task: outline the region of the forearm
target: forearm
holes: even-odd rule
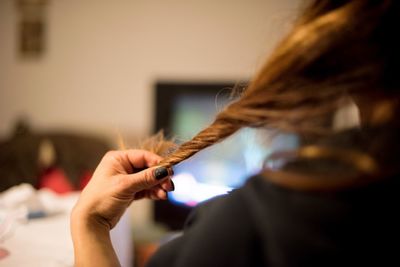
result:
[[[105,266],[109,267],[114,266],[120,266],[119,262],[111,242],[109,230],[106,226],[96,222],[90,222],[82,216],[76,214],[72,214],[71,219],[71,232],[74,246],[75,262],[75,267],[89,267],[93,266],[100,267]]]

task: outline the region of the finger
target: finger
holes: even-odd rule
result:
[[[125,152],[128,160],[133,167],[133,168],[138,169],[142,169],[147,167],[151,167],[157,165],[162,159],[163,158],[154,153],[148,151],[142,150],[136,150],[132,149],[130,150],[126,150]]]
[[[174,191],[175,187],[173,181],[169,178],[152,188],[145,190],[140,191],[134,194],[134,200],[136,200],[144,198],[150,198],[150,192],[157,188],[157,187],[162,189],[167,192]]]
[[[152,167],[136,173],[127,175],[126,180],[127,178],[129,182],[129,186],[132,191],[137,192],[142,190],[149,189],[159,184],[167,178],[172,175],[172,169],[164,166],[160,166],[162,167]]]
[[[163,189],[168,192],[176,190],[175,189],[175,187],[173,181],[169,178],[167,179],[166,179],[161,182],[159,186]]]
[[[138,169],[142,169],[154,166],[158,164],[163,158],[158,155],[148,151],[131,149],[130,150],[118,151],[109,151],[103,156],[102,162],[107,162],[113,166],[120,166],[123,168],[116,168],[118,169],[113,168],[113,171],[119,173],[126,173],[128,174],[134,172]]]
[[[164,200],[168,199],[168,195],[166,191],[161,188],[156,188],[150,191],[152,192],[151,195],[153,200]]]

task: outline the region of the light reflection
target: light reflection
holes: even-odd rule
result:
[[[192,174],[188,173],[181,173],[174,176],[175,191],[174,191],[169,194],[170,200],[189,206],[194,206],[201,202],[211,198],[215,196],[225,194],[232,190],[233,188],[220,185],[216,185],[197,182],[195,178]]]

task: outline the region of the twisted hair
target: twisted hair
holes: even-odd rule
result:
[[[393,34],[395,30],[395,19],[399,14],[398,1],[350,0],[333,1],[325,0],[317,0],[307,6],[294,24],[292,31],[280,42],[268,60],[240,97],[221,111],[210,125],[165,157],[161,164],[172,166],[190,157],[201,150],[223,140],[243,127],[263,127],[310,136],[328,136],[333,134],[332,127],[326,122],[335,110],[340,107],[344,96],[371,95],[378,92],[386,94],[393,93],[398,97],[393,81],[395,81],[393,71],[399,58],[394,44],[398,44]]]

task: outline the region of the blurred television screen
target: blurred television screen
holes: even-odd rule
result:
[[[225,194],[234,189],[242,186],[249,177],[259,172],[263,167],[265,158],[274,151],[292,149],[297,146],[298,141],[295,135],[274,133],[265,129],[243,128],[225,140],[196,154],[192,157],[175,166],[174,174],[175,191],[169,193],[169,199],[176,204],[192,207],[203,201],[218,195]],[[163,115],[168,117],[168,123],[167,128],[170,135],[176,137],[179,143],[189,140],[201,130],[211,124],[216,114],[221,110],[232,100],[224,86],[209,85],[216,90],[209,90],[191,85],[182,85],[174,92],[167,90],[170,94],[169,107]]]

